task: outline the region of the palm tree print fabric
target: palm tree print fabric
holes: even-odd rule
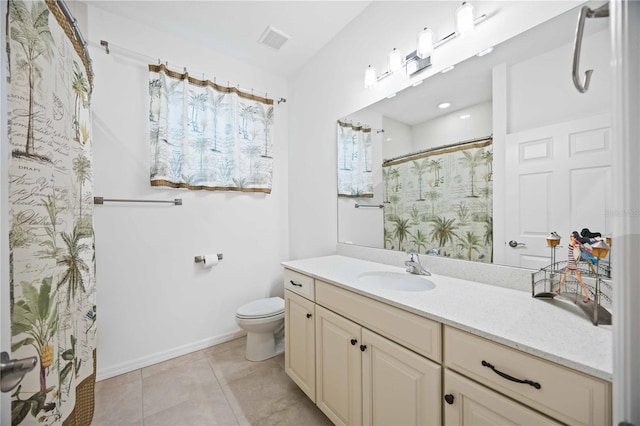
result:
[[[274,108],[272,100],[245,93],[236,88],[220,86],[210,81],[199,80],[191,77],[186,73],[179,73],[169,70],[163,65],[149,65],[150,125],[151,185],[198,190],[220,190],[270,193],[272,185]]]
[[[385,248],[422,253],[436,247],[442,256],[486,262],[492,262],[493,253],[492,174],[492,139],[434,150],[383,163],[383,194],[385,206],[384,225]]]
[[[371,128],[351,124],[346,122],[338,121],[337,126],[338,156],[338,196],[343,197],[364,198],[373,196],[372,170],[371,163],[372,150],[371,137]]]
[[[12,393],[12,424],[88,424],[90,419],[78,422],[78,401],[93,401],[96,322],[92,179],[92,145],[89,102],[92,75],[85,66],[89,61],[77,53],[79,45],[61,11],[57,2],[10,0],[8,4],[8,24],[9,80],[7,97],[8,111],[8,135],[11,154],[9,162],[9,208],[10,300],[12,343],[12,358],[37,357],[38,364]],[[88,388],[90,395],[77,390]]]

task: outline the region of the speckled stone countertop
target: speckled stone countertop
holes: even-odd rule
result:
[[[400,291],[381,288],[369,288],[358,281],[358,276],[364,272],[383,271],[406,273],[403,268],[337,255],[281,262],[287,268],[431,319],[460,329],[536,356],[608,381],[612,381],[612,326],[594,326],[581,310],[570,301],[551,299],[535,299],[527,292],[505,288],[439,275],[425,277],[436,284],[434,289],[427,291]]]

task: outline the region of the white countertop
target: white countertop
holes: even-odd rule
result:
[[[437,284],[434,289],[421,292],[380,289],[368,289],[358,281],[358,275],[365,272],[380,271],[405,272],[403,268],[342,256],[329,256],[282,262],[285,267],[417,314],[469,332],[608,381],[612,381],[612,329],[610,325],[593,325],[580,308],[565,300],[532,298],[531,293],[438,275],[423,277]]]

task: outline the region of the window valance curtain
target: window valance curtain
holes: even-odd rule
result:
[[[150,125],[151,185],[198,190],[219,190],[270,193],[272,184],[274,110],[273,100],[242,92],[238,88],[221,86],[207,80],[194,79],[186,73],[180,73],[169,70],[163,65],[149,65]]]
[[[365,198],[373,198],[373,193],[371,158],[372,153],[371,134],[371,128],[351,124],[346,122],[338,121],[337,126],[338,156],[338,197]]]

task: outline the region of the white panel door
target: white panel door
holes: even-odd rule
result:
[[[554,230],[563,237],[556,258],[563,261],[567,252],[561,248],[567,246],[570,233],[587,228],[604,236],[611,231],[611,224],[607,217],[607,208],[611,203],[611,152],[610,117],[606,114],[547,126],[507,135],[505,155],[505,224],[493,224],[504,227],[505,241],[496,241],[496,244],[505,244],[505,259],[496,259],[497,263],[536,269],[549,265],[551,253],[546,244],[546,236]]]

